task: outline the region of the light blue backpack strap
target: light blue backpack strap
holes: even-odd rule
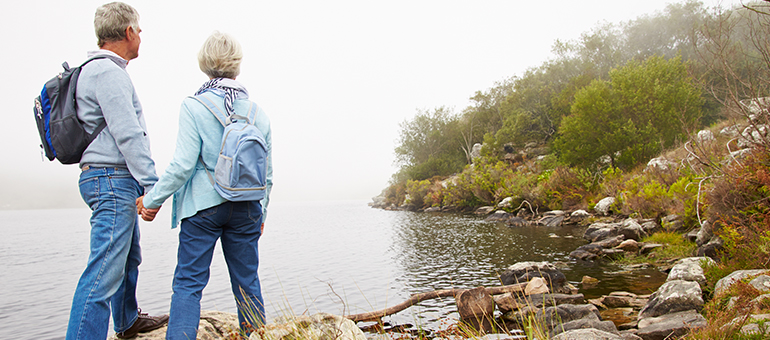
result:
[[[207,97],[205,93],[197,96],[192,96],[188,97],[197,101],[207,108],[209,112],[211,112],[220,123],[223,127],[228,125],[230,123],[230,119],[225,115],[223,110],[219,108],[219,107],[211,98]]]
[[[256,118],[259,108],[257,104],[253,102],[250,102],[250,109],[249,107],[250,112],[248,113],[247,118],[251,124],[256,126]]]
[[[188,97],[197,101],[207,108],[208,111],[213,114],[223,127],[225,127],[230,124],[230,119],[223,112],[212,100],[203,94],[197,96],[192,96]],[[202,154],[200,154],[199,159],[212,185],[215,185],[215,180],[209,171],[208,167],[202,157]]]

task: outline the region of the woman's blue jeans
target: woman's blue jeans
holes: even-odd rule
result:
[[[178,260],[174,278],[169,323],[166,336],[168,340],[195,339],[200,319],[200,302],[203,290],[207,284],[210,276],[209,268],[211,263],[216,242],[220,238],[224,256],[228,267],[232,289],[238,308],[238,316],[241,327],[246,324],[258,327],[264,323],[264,309],[258,273],[258,243],[261,233],[262,207],[259,201],[235,202],[228,201],[212,208],[199,211],[196,215],[182,220],[179,235]]]
[[[107,336],[111,308],[115,332],[121,332],[131,327],[139,314],[135,295],[138,272],[138,267],[141,262],[140,236],[135,201],[145,191],[126,169],[106,168],[91,168],[81,173],[79,185],[82,198],[92,210],[90,242],[90,253],[86,268],[79,280],[73,299],[66,339],[97,339],[104,340]]]

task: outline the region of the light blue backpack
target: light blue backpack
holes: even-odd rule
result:
[[[258,109],[257,105],[252,101],[247,116],[235,114],[228,117],[207,95],[199,95],[192,98],[204,105],[217,119],[224,127],[221,146],[213,177],[201,156],[200,159],[213,186],[221,196],[229,201],[250,201],[264,199],[266,192],[267,152],[266,143],[263,134],[254,124]]]

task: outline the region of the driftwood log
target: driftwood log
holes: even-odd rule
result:
[[[405,301],[399,304],[381,310],[370,312],[351,315],[344,316],[354,322],[363,321],[376,321],[385,316],[394,314],[401,311],[422,301],[444,297],[454,297],[467,289],[448,289],[446,290],[439,290],[415,294]],[[526,283],[486,288],[485,289],[489,295],[497,295],[512,292],[523,292],[526,287],[527,283]]]

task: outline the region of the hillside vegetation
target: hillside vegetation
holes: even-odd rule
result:
[[[403,122],[395,151],[400,168],[380,197],[382,207],[417,210],[430,208],[453,211],[468,211],[483,206],[497,206],[514,214],[524,207],[530,211],[589,209],[604,197],[616,197],[614,211],[630,217],[657,218],[672,214],[683,216],[687,227],[694,229],[708,221],[725,241],[723,261],[711,270],[716,277],[740,268],[767,268],[770,264],[770,139],[767,134],[770,86],[770,1],[761,1],[730,9],[708,8],[696,0],[667,5],[665,10],[627,22],[600,25],[573,41],[556,41],[553,46],[554,58],[471,96],[472,105],[458,112],[445,107],[419,112],[412,119]]]

